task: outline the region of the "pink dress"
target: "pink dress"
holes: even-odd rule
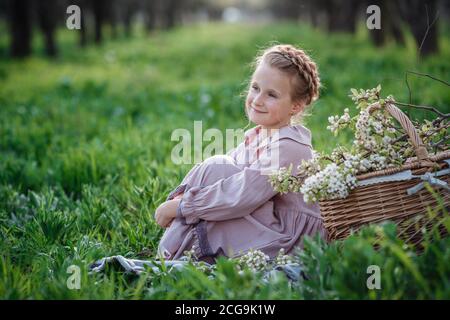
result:
[[[270,183],[268,174],[282,167],[288,168],[291,163],[294,175],[302,159],[310,159],[312,155],[311,135],[308,129],[300,125],[280,127],[274,134],[267,135],[266,131],[257,126],[245,132],[245,140],[234,149],[224,155],[213,156],[194,166],[185,177],[179,186],[170,193],[167,200],[173,199],[177,195],[184,193],[177,211],[177,217],[165,232],[159,244],[158,253],[168,260],[181,258],[186,250],[194,249],[195,256],[200,260],[212,262],[220,255],[231,257],[239,256],[251,249],[259,249],[273,259],[283,247],[288,255],[298,248],[302,248],[304,235],[314,236],[318,232],[323,239],[328,239],[318,204],[306,204],[301,193],[280,194],[275,191]]]

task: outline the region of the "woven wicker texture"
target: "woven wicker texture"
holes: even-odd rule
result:
[[[406,190],[423,181],[417,178],[406,181],[384,182],[372,185],[358,187],[351,191],[348,197],[343,199],[320,201],[320,206],[325,226],[328,231],[330,240],[337,240],[346,238],[353,232],[368,224],[378,223],[389,220],[397,223],[399,235],[408,242],[416,244],[421,242],[423,229],[430,229],[436,222],[438,217],[431,218],[427,216],[427,207],[436,208],[438,204],[433,195],[425,188],[412,195],[408,195]],[[358,181],[374,177],[384,176],[411,169],[414,175],[420,175],[426,172],[434,172],[448,167],[447,163],[441,160],[450,159],[450,151],[444,152],[430,156],[424,146],[413,125],[406,115],[399,109],[391,104],[387,104],[385,108],[401,125],[407,133],[416,153],[417,158],[409,159],[408,163],[398,168],[390,168],[357,176]],[[442,188],[433,188],[441,196],[446,208],[450,208],[450,193]],[[369,112],[383,107],[377,103],[368,107]],[[440,180],[450,183],[450,175],[440,176]],[[442,227],[441,234],[446,232]]]

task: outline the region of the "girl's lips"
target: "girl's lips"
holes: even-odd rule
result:
[[[267,112],[263,112],[256,109],[251,106],[249,107],[255,111],[255,112],[264,114],[265,113],[269,113]]]

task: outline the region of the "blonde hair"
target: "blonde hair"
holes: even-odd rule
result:
[[[254,71],[261,63],[265,62],[290,76],[292,86],[291,99],[295,102],[304,102],[305,108],[310,105],[319,98],[319,90],[321,86],[317,64],[301,49],[285,44],[274,45],[262,50],[255,59],[252,66]],[[304,110],[291,118],[291,123],[301,123]]]

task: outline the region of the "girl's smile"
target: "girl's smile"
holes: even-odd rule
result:
[[[264,114],[269,113],[267,112],[260,111],[252,106],[250,106],[251,109],[257,113]]]

